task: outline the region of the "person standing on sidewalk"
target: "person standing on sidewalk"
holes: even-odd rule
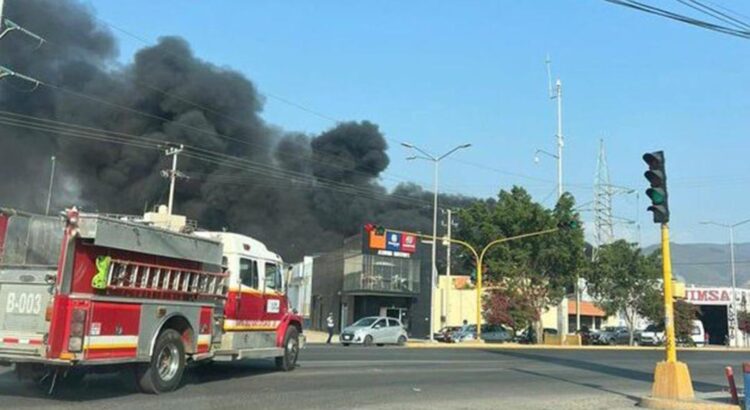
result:
[[[329,314],[327,317],[326,321],[328,333],[328,338],[326,343],[330,345],[334,332],[335,324],[332,312],[329,312]]]

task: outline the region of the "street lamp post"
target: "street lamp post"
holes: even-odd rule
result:
[[[402,146],[415,150],[423,155],[414,155],[407,158],[407,160],[422,159],[432,161],[434,166],[433,225],[432,236],[437,238],[437,224],[438,194],[439,162],[460,149],[470,148],[471,144],[464,144],[457,146],[443,154],[439,156],[433,155],[413,144],[402,142]],[[437,276],[436,259],[436,241],[433,239],[431,250],[431,277],[432,283],[431,290],[430,323],[429,335],[431,341],[434,341],[433,329],[433,318],[432,299],[434,299],[434,288],[436,285]]]
[[[738,340],[737,334],[739,333],[738,328],[738,320],[736,300],[736,271],[735,262],[734,239],[734,228],[738,227],[749,222],[750,222],[750,218],[733,224],[724,224],[711,221],[704,221],[700,224],[713,225],[721,227],[728,228],[730,240],[729,244],[730,248],[731,281],[732,291],[732,300],[730,305],[732,310],[732,318],[733,322],[731,327],[730,344],[736,348]]]
[[[486,245],[478,252],[478,248],[465,241],[460,240],[449,237],[437,238],[435,235],[431,236],[420,234],[413,234],[424,239],[430,239],[434,242],[439,239],[452,243],[459,244],[467,248],[474,257],[476,268],[476,299],[477,341],[481,341],[482,294],[483,290],[483,284],[482,282],[484,257],[491,248],[499,244],[516,240],[557,232],[561,228],[554,228],[533,232],[507,237],[497,239],[492,241]]]
[[[562,150],[563,146],[560,98],[561,100],[560,87],[560,83],[558,79],[558,95],[554,98],[558,98],[558,120],[557,143],[557,155],[541,149],[536,150],[534,158],[535,163],[539,163],[540,159],[539,154],[543,154],[557,160],[557,195],[558,202],[564,193],[562,174]],[[565,296],[558,307],[558,332],[563,341],[567,335],[568,309],[567,296]],[[577,278],[575,286],[576,300],[576,330],[580,330],[580,292]]]

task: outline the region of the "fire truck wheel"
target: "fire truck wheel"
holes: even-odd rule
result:
[[[299,352],[299,340],[297,327],[290,326],[289,327],[284,338],[284,352],[283,356],[277,357],[275,359],[275,363],[278,370],[285,371],[291,371],[295,368]]]
[[[180,334],[176,331],[172,329],[166,329],[157,338],[150,363],[141,365],[136,368],[136,380],[139,387],[142,392],[147,393],[157,394],[174,390],[179,386],[185,367],[185,349]]]

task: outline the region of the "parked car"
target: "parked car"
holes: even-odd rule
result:
[[[643,331],[639,332],[638,343],[641,345],[654,346],[663,345],[665,336],[663,325],[661,324],[658,325],[652,324],[646,327]]]
[[[596,344],[602,345],[606,345],[627,344],[629,341],[629,336],[627,327],[621,326],[616,327],[614,326],[610,326],[604,328],[598,335],[596,339]]]
[[[524,344],[532,344],[536,343],[536,332],[533,327],[529,327],[521,332],[521,334],[515,338],[516,342]],[[558,333],[556,329],[552,328],[543,328],[543,335],[557,335]]]
[[[350,326],[346,327],[341,333],[340,338],[340,342],[345,346],[352,344],[360,344],[367,346],[374,344],[381,346],[385,344],[396,344],[401,345],[405,344],[408,339],[406,331],[400,321],[394,318],[376,317],[366,317],[359,320]]]
[[[595,332],[592,332],[587,326],[583,326],[578,330],[577,329],[576,334],[580,335],[581,339],[581,344],[584,345],[592,345],[595,337]]]
[[[497,343],[508,342],[512,340],[511,332],[498,325],[491,325],[483,324],[481,329],[482,329],[481,339],[489,343]],[[456,343],[476,340],[476,325],[470,325],[463,329],[458,331],[453,334],[453,338]]]
[[[461,330],[462,326],[446,326],[441,329],[433,335],[433,336],[436,341],[449,343],[453,341],[453,334]]]

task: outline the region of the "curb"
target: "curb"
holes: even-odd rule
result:
[[[652,409],[675,410],[741,410],[741,406],[737,405],[698,400],[687,401],[646,397],[639,398],[639,406],[642,407]]]
[[[524,350],[547,349],[576,350],[614,350],[653,351],[664,351],[664,346],[633,346],[619,345],[615,346],[603,345],[585,345],[581,346],[567,345],[522,344],[508,343],[502,343],[498,344],[488,343],[467,342],[461,343],[435,343],[410,341],[406,343],[406,347],[418,349],[474,349],[478,348],[489,349],[519,349]],[[677,348],[678,351],[685,352],[693,351],[698,352],[710,352],[745,353],[750,352],[750,348],[727,348],[717,347],[715,348],[697,347],[695,348]]]

